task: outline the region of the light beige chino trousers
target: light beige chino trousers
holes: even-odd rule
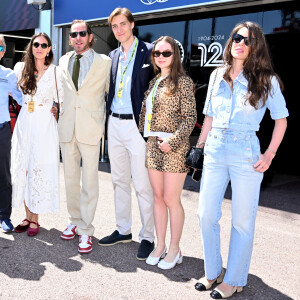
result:
[[[135,189],[139,207],[142,227],[139,233],[139,239],[154,242],[154,225],[153,206],[154,202],[152,188],[149,180],[147,168],[145,167],[146,151],[146,144],[138,130],[135,120],[125,120],[109,116],[108,125],[108,151],[110,160],[112,181],[114,190],[115,210],[117,229],[120,234],[130,234],[132,222],[131,193],[131,179]]]
[[[67,207],[69,214],[69,220],[73,225],[77,225],[77,233],[80,235],[84,234],[92,236],[95,228],[92,224],[94,217],[99,195],[98,171],[100,148],[100,142],[96,145],[91,145],[83,144],[77,141],[74,135],[70,143],[60,143],[64,168]],[[80,166],[81,160],[82,158],[82,169]]]

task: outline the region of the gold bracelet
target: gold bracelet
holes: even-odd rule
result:
[[[201,142],[197,143],[197,147],[199,147],[203,144],[205,144],[205,141],[199,141]]]
[[[275,155],[273,156],[276,156],[276,152],[273,150],[269,148],[268,147],[266,151],[269,151]]]

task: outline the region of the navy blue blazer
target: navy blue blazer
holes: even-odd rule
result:
[[[141,109],[142,104],[144,97],[144,93],[147,91],[150,81],[154,76],[153,68],[151,62],[151,56],[153,45],[139,40],[137,51],[134,63],[132,75],[131,92],[131,98],[134,117],[138,128],[139,120],[139,116]],[[118,66],[120,51],[119,47],[111,52],[110,52],[109,56],[112,60],[112,63],[110,77],[110,84],[109,91],[106,108],[107,116],[108,121],[108,116],[115,93],[115,88]]]

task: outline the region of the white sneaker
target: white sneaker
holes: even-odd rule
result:
[[[92,251],[93,247],[92,241],[92,237],[84,234],[82,235],[80,235],[79,238],[78,252],[81,253],[90,253]]]
[[[64,231],[61,236],[62,239],[66,240],[70,240],[74,238],[76,234],[77,230],[77,226],[76,225],[68,224],[66,229]]]

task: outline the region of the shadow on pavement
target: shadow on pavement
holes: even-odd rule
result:
[[[14,240],[4,239],[0,237],[1,267],[0,272],[5,274],[11,278],[21,278],[27,280],[34,280],[38,281],[44,275],[46,268],[42,263],[49,263],[66,272],[70,272],[79,271],[82,267],[82,263],[72,259],[72,255],[67,255],[70,254],[77,255],[73,248],[77,249],[77,245],[78,241],[64,241],[59,238],[61,232],[55,229],[49,231],[42,227],[40,227],[40,233],[34,237],[29,237],[26,232],[22,233],[12,233]]]
[[[45,263],[49,263],[66,272],[73,272],[80,271],[83,265],[78,259],[77,247],[78,239],[76,238],[70,241],[64,241],[59,238],[61,232],[55,229],[48,231],[40,227],[40,233],[34,238],[27,236],[26,232],[21,234],[13,233],[14,241],[7,239],[0,238],[1,264],[1,268],[0,272],[11,278],[19,278],[32,281],[39,281],[44,274],[46,269]],[[143,261],[137,260],[135,256],[138,249],[139,243],[133,242],[126,244],[120,244],[109,247],[102,247],[97,245],[97,240],[93,238],[94,248],[92,253],[80,256],[81,259],[108,268],[113,268],[118,272],[129,273],[136,272],[140,269],[150,272],[161,274],[166,277],[171,281],[178,282],[187,282],[193,279],[199,279],[204,273],[204,267],[203,260],[193,257],[184,257],[183,263],[170,270],[161,270],[154,266],[149,266]],[[259,277],[249,274],[248,284],[243,293],[236,295],[234,299],[261,299],[284,300],[293,299],[266,285]],[[193,283],[190,288],[194,290]],[[71,258],[76,256],[76,260]],[[143,280],[141,276],[141,285]]]
[[[204,263],[202,259],[184,256],[183,263],[170,270],[162,270],[155,266],[150,266],[145,263],[146,262],[137,260],[135,256],[139,247],[139,243],[133,241],[133,242],[126,244],[118,244],[113,246],[107,247],[98,246],[94,238],[94,250],[90,255],[82,256],[83,259],[93,263],[102,265],[103,267],[112,268],[119,272],[129,273],[130,272],[136,272],[140,269],[150,272],[161,274],[171,281],[178,282],[187,282],[196,279],[196,280],[203,276],[204,272]],[[252,299],[277,300],[275,299],[285,300],[292,299],[266,284],[258,277],[250,274],[248,278],[248,284],[243,293],[235,295],[235,299]],[[190,288],[194,289],[194,282]],[[141,283],[142,285],[143,278],[141,278]],[[149,280],[146,277],[145,280]]]

